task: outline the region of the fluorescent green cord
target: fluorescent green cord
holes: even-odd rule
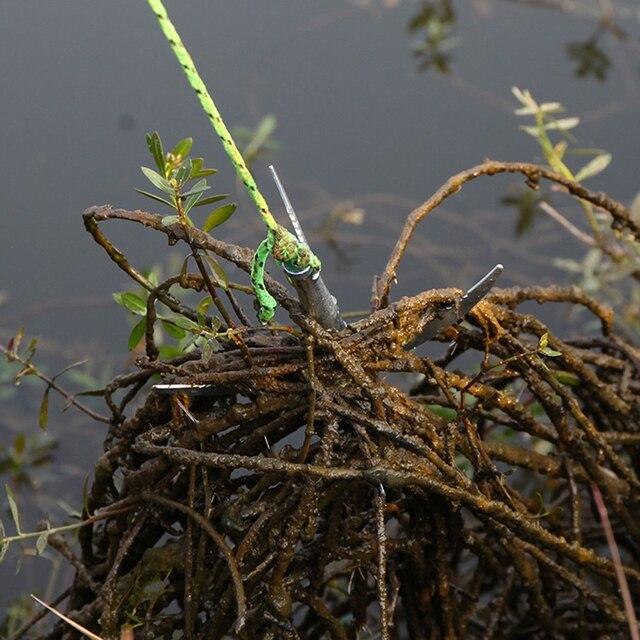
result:
[[[260,322],[266,323],[273,318],[277,304],[264,286],[264,271],[267,258],[271,254],[276,260],[289,263],[297,269],[304,269],[310,267],[315,270],[319,270],[321,265],[319,260],[306,245],[302,244],[287,230],[277,223],[233,139],[197,70],[193,61],[171,21],[161,0],[146,0],[157,17],[160,27],[185,73],[225,150],[234,166],[239,177],[256,206],[267,229],[267,237],[260,245],[254,256],[251,272],[251,282],[260,308],[259,315]]]

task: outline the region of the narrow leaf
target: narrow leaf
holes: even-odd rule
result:
[[[189,196],[184,203],[183,208],[185,216],[193,207],[202,196],[202,193],[195,193]],[[190,224],[193,226],[193,223]]]
[[[528,90],[521,90],[517,87],[512,87],[512,92],[518,101],[525,106],[536,110],[537,111],[539,107],[533,98]]]
[[[8,550],[9,546],[9,542],[4,542],[6,535],[3,523],[0,520],[0,563],[2,562]]]
[[[550,102],[548,103],[543,103],[539,105],[539,110],[545,113],[560,112],[564,110],[563,104],[556,102]]]
[[[172,319],[172,322],[180,327],[189,331],[195,331],[199,332],[200,328],[198,324],[191,320],[183,316],[177,316]]]
[[[196,312],[204,314],[212,303],[212,299],[210,296],[206,296],[206,297],[202,299],[196,308]]]
[[[145,317],[137,323],[133,328],[129,336],[128,341],[128,348],[131,352],[139,344],[143,337],[145,333],[146,329],[146,317]]]
[[[202,229],[203,231],[208,232],[225,222],[235,211],[238,206],[234,203],[229,203],[231,204],[224,205],[216,209],[210,213],[205,222]]]
[[[211,188],[207,184],[206,179],[201,179],[187,192],[181,194],[181,197],[184,198],[193,194],[201,193]]]
[[[258,149],[261,147],[276,128],[277,121],[274,115],[270,114],[264,117],[257,126],[253,139],[249,146]]]
[[[535,138],[538,138],[540,132],[538,127],[534,126],[519,126],[522,131]]]
[[[125,292],[123,293],[116,293],[112,294],[115,301],[137,315],[146,315],[146,302],[139,296],[132,292]]]
[[[186,279],[188,271],[188,267],[189,261],[191,256],[187,256],[184,260],[181,267],[180,274],[180,278],[182,282]]]
[[[579,117],[570,117],[556,120],[549,122],[544,125],[546,129],[551,130],[561,130],[565,131],[574,128],[579,125],[580,121]]]
[[[201,170],[197,172],[192,172],[191,178],[207,177],[208,176],[218,173],[218,169],[207,168]]]
[[[604,170],[610,163],[612,159],[612,155],[608,153],[604,153],[594,158],[578,171],[578,172],[575,176],[575,181],[579,182],[596,175]]]
[[[546,332],[542,334],[539,340],[538,347],[539,349],[543,349],[547,347],[548,341],[548,333]]]
[[[155,186],[161,190],[169,194],[174,194],[174,189],[165,178],[153,170],[143,166],[142,165],[141,169],[143,173],[149,180]]]
[[[163,203],[175,209],[175,204],[164,198],[149,192],[136,188],[135,191],[143,195],[152,199]]]
[[[557,357],[562,355],[561,352],[556,351],[549,347],[545,347],[541,349],[541,353],[542,353],[549,357]]]
[[[217,281],[222,288],[226,290],[228,287],[229,282],[228,277],[226,273],[222,267],[212,256],[205,252],[204,257],[208,263]]]
[[[146,135],[147,145],[156,165],[162,176],[166,175],[165,161],[162,143],[159,134],[155,131]]]
[[[192,148],[193,140],[190,136],[179,141],[174,147],[171,153],[175,157],[180,157],[184,158],[188,155]]]
[[[18,535],[20,535],[21,531],[19,519],[19,514],[17,504],[13,493],[11,489],[8,484],[5,484],[5,488],[10,509]]]
[[[215,203],[228,197],[230,194],[221,194],[213,196],[211,196],[200,200],[193,206],[198,207]]]
[[[45,430],[47,425],[48,420],[49,400],[50,391],[51,387],[47,386],[43,395],[40,406],[39,411],[39,416],[38,420],[40,429]]]
[[[186,335],[185,330],[177,325],[171,321],[167,320],[161,320],[163,326],[167,333],[173,338],[178,340],[183,339]]]
[[[8,351],[14,356],[16,355],[19,348],[24,335],[24,327],[21,327],[18,331],[16,335],[10,338],[7,347]]]
[[[207,364],[211,358],[214,352],[210,340],[207,340],[204,344],[202,348],[202,352],[201,356],[204,363]]]
[[[95,389],[91,390],[88,390],[76,393],[75,396],[99,397],[103,397],[105,393],[105,389]]]
[[[35,547],[37,555],[40,556],[45,550],[47,546],[48,542],[49,532],[45,531],[37,538]]]
[[[182,164],[177,170],[174,175],[175,180],[179,185],[183,185],[190,177],[192,169],[191,159],[188,159],[182,163]]]
[[[212,175],[218,172],[216,169],[206,168],[204,166],[204,162],[202,158],[194,158],[192,161],[192,166],[191,179],[200,177],[204,177],[208,175]]]

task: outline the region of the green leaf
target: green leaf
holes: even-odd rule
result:
[[[538,105],[528,90],[522,90],[517,87],[513,86],[511,91],[518,101],[526,107],[528,107],[536,111],[539,109]]]
[[[594,158],[578,171],[574,178],[577,183],[596,175],[604,170],[610,163],[612,159],[612,155],[608,153],[604,153]]]
[[[193,174],[198,172],[198,171],[202,170],[203,166],[203,158],[193,158],[192,161],[192,178],[194,177]]]
[[[42,555],[46,548],[48,543],[49,532],[45,531],[37,538],[35,548],[38,556]]]
[[[222,224],[228,220],[235,211],[238,206],[234,203],[229,203],[231,204],[224,205],[211,212],[207,218],[202,228],[203,232],[209,232],[214,228]]]
[[[436,404],[428,404],[427,406],[431,411],[435,413],[448,422],[455,420],[457,418],[458,412],[454,409],[442,405]]]
[[[48,420],[49,400],[50,391],[51,387],[47,386],[43,395],[40,406],[39,411],[39,416],[38,420],[40,429],[45,430],[47,425]]]
[[[123,293],[113,293],[112,295],[115,301],[119,304],[135,314],[143,316],[146,315],[146,302],[139,296],[132,292],[125,292]]]
[[[574,387],[580,386],[580,378],[571,372],[559,370],[555,370],[551,373],[557,380],[563,384]]]
[[[5,488],[10,509],[13,518],[17,533],[19,536],[21,533],[19,518],[19,514],[17,504],[13,493],[11,489],[8,484],[5,484]]]
[[[181,282],[185,280],[187,276],[188,272],[188,267],[189,261],[191,257],[189,254],[183,261],[180,271],[180,276]]]
[[[205,341],[202,347],[202,360],[206,363],[208,363],[214,353],[221,350],[221,346],[218,341],[214,338],[210,338]]]
[[[198,207],[215,203],[228,197],[230,194],[217,194],[219,195],[212,196],[199,200],[194,206]]]
[[[263,142],[275,130],[277,122],[276,118],[273,114],[269,114],[264,116],[256,128],[255,137],[259,142]]]
[[[8,542],[4,542],[6,535],[5,529],[3,524],[0,519],[0,563],[2,562],[8,550],[9,544]]]
[[[223,289],[227,290],[229,282],[228,277],[226,273],[222,267],[211,255],[206,252],[204,252],[203,256],[208,263],[218,283]]]
[[[190,177],[192,169],[191,159],[186,159],[177,170],[174,175],[175,180],[179,185],[183,185]]]
[[[539,338],[538,348],[541,350],[547,347],[548,341],[548,333],[546,332]]]
[[[167,320],[161,320],[163,326],[167,333],[173,338],[178,340],[183,339],[186,335],[185,330],[175,324],[171,321]]]
[[[200,302],[196,308],[196,311],[200,314],[204,314],[212,303],[212,299],[211,296],[205,296]]]
[[[531,136],[535,138],[539,138],[540,130],[535,126],[520,126],[519,128],[524,132]]]
[[[161,190],[169,194],[174,194],[174,189],[166,179],[162,176],[153,170],[143,166],[142,165],[141,169],[143,173],[149,180],[152,184]]]
[[[184,198],[193,194],[199,194],[211,188],[207,184],[206,179],[201,179],[187,192],[181,194],[181,197]]]
[[[182,328],[188,331],[193,331],[200,332],[201,328],[197,323],[183,316],[177,316],[172,319],[173,323]]]
[[[163,345],[159,347],[159,353],[160,357],[166,360],[181,356],[184,352],[180,349],[172,345]]]
[[[145,335],[146,327],[146,317],[145,317],[137,323],[133,328],[129,336],[128,341],[128,349],[131,351],[137,346]]]
[[[195,193],[187,198],[183,206],[183,209],[185,216],[193,207],[202,196],[202,192],[198,193]],[[192,222],[190,226],[194,226]]]
[[[217,169],[207,168],[196,173],[192,173],[192,178],[205,177],[216,174],[218,171]]]
[[[161,223],[164,226],[170,226],[177,223],[180,223],[180,217],[177,215],[169,215],[171,216],[166,216],[162,218]]]
[[[162,143],[159,134],[155,131],[146,136],[147,145],[156,165],[162,176],[166,175],[165,161]]]
[[[203,163],[204,162],[202,158],[194,158],[192,161],[192,170],[190,178],[192,179],[205,176],[212,175],[218,172],[216,169],[208,168],[204,168]]]
[[[179,141],[174,147],[170,153],[175,157],[181,156],[180,157],[184,158],[188,155],[192,148],[193,140],[190,136]]]
[[[163,203],[175,209],[175,204],[166,199],[152,193],[136,188],[135,191],[143,195],[152,199]]]
[[[552,349],[549,347],[545,347],[541,349],[540,348],[541,353],[548,356],[549,357],[557,357],[562,355],[562,353]]]
[[[554,120],[545,124],[543,128],[550,130],[560,130],[565,131],[574,128],[579,125],[580,121],[579,117],[569,117],[561,119]]]
[[[80,392],[76,393],[75,396],[98,397],[103,397],[105,394],[105,390],[104,388],[102,389],[93,389]]]

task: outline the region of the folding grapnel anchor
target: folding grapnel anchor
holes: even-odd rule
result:
[[[283,269],[296,289],[301,303],[307,312],[325,328],[334,329],[343,329],[346,325],[340,314],[336,299],[328,290],[318,272],[309,267],[298,272],[290,265],[283,263]],[[462,321],[468,312],[487,295],[503,271],[503,265],[497,264],[457,300],[439,310],[435,317],[425,327],[423,331],[408,347],[412,349],[431,339],[451,325]],[[153,384],[153,389],[159,393],[216,396],[224,396],[229,390],[219,385],[178,383]],[[299,221],[273,166],[269,166],[299,242],[307,244],[305,236]]]
[[[297,270],[291,264],[283,263],[283,269],[296,290],[299,300],[307,313],[326,329],[341,329],[347,326],[340,314],[336,299],[330,292],[324,283],[319,272],[309,267],[302,270]],[[308,246],[303,230],[287,195],[274,167],[270,165],[269,167],[299,242]]]

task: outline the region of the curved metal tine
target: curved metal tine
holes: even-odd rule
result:
[[[421,334],[411,343],[407,346],[410,348],[414,348],[431,339],[445,329],[453,324],[462,320],[466,315],[491,289],[503,271],[503,264],[498,264],[477,282],[455,303],[442,309],[424,328]]]
[[[503,272],[504,268],[502,264],[497,264],[484,276],[469,289],[462,297],[457,305],[458,313],[458,319],[462,319],[475,305],[487,295],[497,280]]]
[[[308,246],[305,236],[298,218],[294,210],[286,192],[273,165],[269,165],[269,168],[284,204],[285,208],[290,219],[298,240],[302,243]]]

